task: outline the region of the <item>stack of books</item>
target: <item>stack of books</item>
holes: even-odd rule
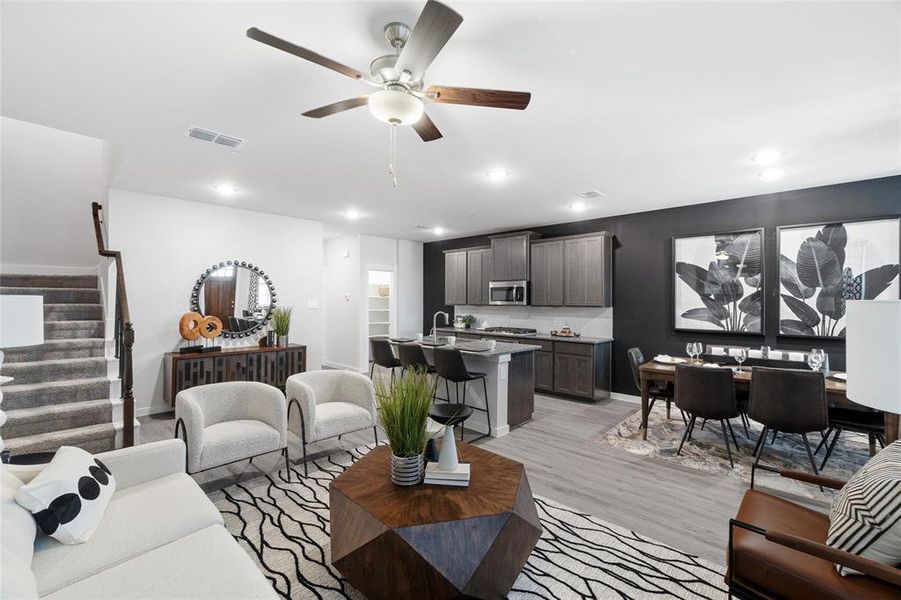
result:
[[[424,482],[426,484],[467,487],[470,481],[470,463],[460,463],[456,469],[452,471],[445,471],[440,469],[438,462],[431,462],[426,464],[426,470]]]

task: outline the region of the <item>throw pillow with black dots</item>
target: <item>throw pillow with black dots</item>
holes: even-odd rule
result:
[[[21,487],[15,499],[18,503],[31,511],[39,528],[46,534],[66,544],[82,543],[87,540],[99,524],[110,498],[115,490],[115,480],[109,468],[101,461],[82,449],[73,447],[63,447],[58,451],[49,465],[27,485]]]

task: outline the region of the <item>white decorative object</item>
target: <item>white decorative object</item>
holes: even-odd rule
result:
[[[58,450],[50,463],[32,480],[18,489],[16,496],[16,502],[31,512],[39,528],[47,535],[66,545],[85,543],[100,524],[108,504],[116,489],[116,482],[110,470],[105,464],[83,449],[64,445]]]
[[[439,456],[439,460],[438,464],[441,471],[455,471],[459,465],[458,456],[455,442],[453,424],[447,424],[445,429],[442,446]]]
[[[9,348],[44,344],[43,296],[37,295],[1,295],[0,300],[0,348]],[[0,386],[13,380],[13,378],[0,376]],[[0,409],[0,428],[6,421],[6,414]],[[4,355],[0,349],[0,368],[2,368]],[[5,448],[1,437],[0,438],[0,452]],[[2,405],[2,390],[0,390],[0,405]]]
[[[197,386],[179,392],[176,397],[176,434],[178,434],[179,424],[183,424],[187,449],[187,469],[189,473],[194,473],[240,460],[280,450],[285,454],[287,447],[287,408],[284,395],[278,388],[259,382],[228,382]]]
[[[901,300],[847,301],[846,317],[846,351],[847,397],[854,402],[875,409],[901,415]]]

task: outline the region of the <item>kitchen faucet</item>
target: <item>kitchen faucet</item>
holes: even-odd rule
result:
[[[434,343],[437,343],[437,339],[438,335],[437,330],[437,321],[439,315],[444,315],[445,325],[449,325],[449,315],[447,312],[439,311],[434,314],[433,319],[432,337]]]

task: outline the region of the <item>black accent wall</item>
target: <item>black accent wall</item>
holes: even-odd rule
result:
[[[607,230],[615,234],[614,253],[613,315],[614,359],[613,390],[620,393],[637,394],[625,354],[629,347],[638,346],[649,356],[660,353],[684,355],[685,343],[689,341],[796,349],[824,348],[830,356],[830,366],[834,369],[844,369],[844,341],[802,339],[778,336],[778,282],[776,227],[781,226],[901,215],[901,175],[884,178],[700,204],[668,209],[538,227],[527,227],[545,237],[549,237]],[[675,332],[672,304],[673,284],[671,240],[673,236],[704,234],[759,227],[765,227],[765,272],[767,293],[764,335],[757,336]],[[428,243],[424,245],[424,302],[423,331],[429,332],[434,312],[442,309],[453,314],[453,307],[444,305],[444,250],[489,244],[486,235]]]

